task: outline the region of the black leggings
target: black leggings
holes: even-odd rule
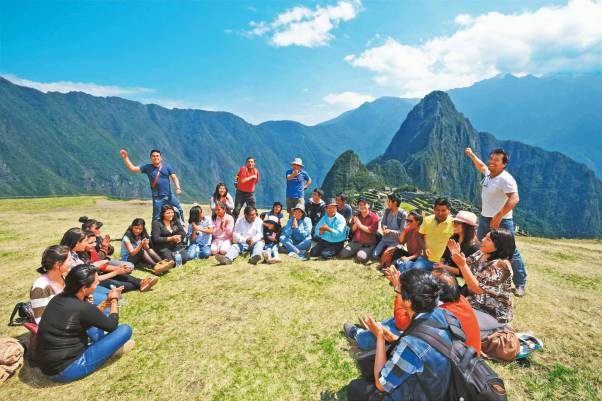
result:
[[[118,287],[123,286],[124,288],[123,292],[126,292],[135,290],[140,289],[140,284],[141,280],[133,276],[128,274],[124,275],[118,275],[111,279],[105,280],[98,283],[103,287],[110,289],[111,285]]]

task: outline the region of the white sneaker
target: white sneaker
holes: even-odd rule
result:
[[[268,263],[270,258],[269,255],[268,251],[266,250],[265,249],[262,253],[264,263]]]

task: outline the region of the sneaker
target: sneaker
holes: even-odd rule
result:
[[[261,259],[261,255],[254,255],[249,259],[249,263],[256,265]]]
[[[269,254],[267,250],[264,250],[262,253],[264,263],[269,263],[269,258],[270,260]]]
[[[162,260],[155,265],[153,269],[155,273],[161,274],[166,272],[175,266],[175,262],[172,260]]]
[[[355,340],[355,336],[357,332],[357,328],[356,326],[349,323],[344,323],[343,327],[343,331],[345,335],[348,339],[356,341]]]
[[[152,277],[154,278],[149,278],[142,281],[140,286],[140,290],[141,292],[145,292],[151,289],[157,283],[159,279],[156,277]]]
[[[219,264],[222,265],[228,265],[232,263],[232,261],[224,255],[218,254],[214,256],[215,257]]]
[[[135,341],[130,339],[112,355],[118,357],[119,357],[129,352],[134,349],[135,345]]]
[[[270,264],[275,264],[280,263],[283,261],[279,258],[272,258],[268,260],[269,265]]]
[[[521,297],[525,296],[526,291],[524,286],[514,287],[514,293],[517,297]]]
[[[297,257],[298,255],[294,252],[289,252],[288,255],[290,257]]]

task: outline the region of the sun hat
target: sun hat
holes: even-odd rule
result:
[[[458,222],[463,223],[470,225],[474,227],[477,226],[477,218],[476,214],[473,213],[468,211],[459,211],[454,218],[454,222]]]
[[[273,215],[269,215],[264,221],[264,223],[271,223],[275,225],[279,226],[280,224],[277,217]]]
[[[327,204],[326,203],[326,207],[331,206],[337,206],[336,200],[335,198],[331,198]]]
[[[291,162],[289,163],[292,165],[298,165],[302,167],[304,167],[303,163],[301,158],[296,158]]]
[[[305,210],[304,205],[302,202],[298,202],[293,208],[292,207],[293,211],[298,209],[299,210],[305,214]]]

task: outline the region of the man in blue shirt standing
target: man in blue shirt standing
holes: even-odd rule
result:
[[[312,179],[303,168],[303,164],[301,158],[296,158],[290,163],[292,168],[286,171],[287,184],[286,191],[286,202],[287,210],[289,214],[289,218],[291,217],[292,209],[304,201],[304,191],[311,185]]]
[[[320,256],[324,259],[328,259],[332,258],[338,254],[344,246],[348,233],[348,227],[344,217],[337,212],[337,204],[335,199],[331,199],[326,208],[326,214],[322,217],[314,228],[315,238],[317,242],[315,246],[311,248],[310,253],[311,257],[316,257]]]
[[[183,216],[183,211],[176,196],[173,196],[170,185],[170,177],[175,186],[175,191],[177,195],[182,195],[179,180],[174,171],[170,165],[162,161],[161,151],[154,149],[150,151],[150,159],[151,163],[140,166],[136,166],[130,161],[128,153],[125,149],[121,149],[120,154],[128,170],[137,173],[143,173],[147,175],[151,189],[153,201],[153,220],[159,220],[161,207],[165,204],[171,204],[178,212],[180,221],[184,225]]]

